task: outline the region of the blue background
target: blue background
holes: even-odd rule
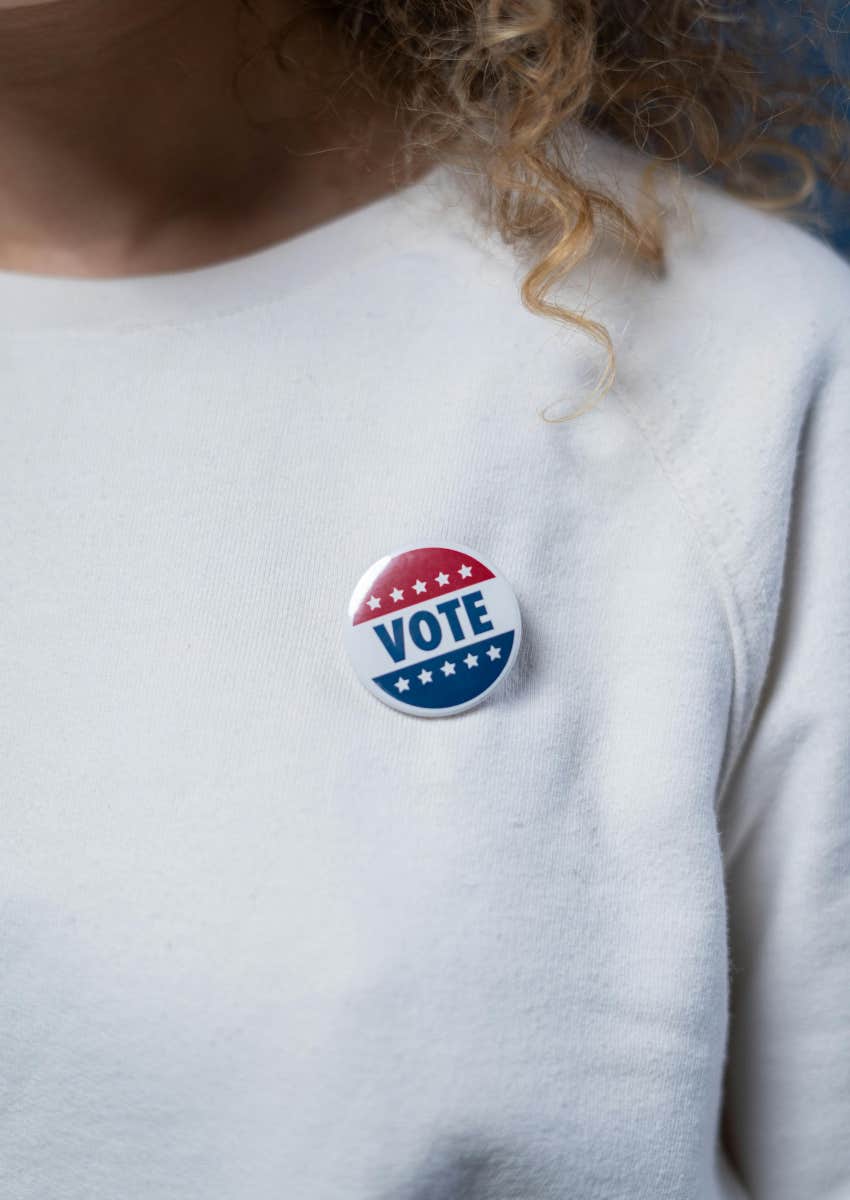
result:
[[[810,54],[812,75],[821,79],[826,75],[838,76],[829,96],[836,118],[845,125],[850,126],[850,4],[845,0],[817,0],[795,24],[801,26],[797,32],[789,23],[784,30],[786,36],[790,34],[792,43],[798,36],[805,42],[812,23],[828,30],[825,38],[821,31],[816,40],[823,49]],[[823,232],[841,252],[850,258],[850,193],[822,185],[815,199],[815,208],[827,217],[830,227]],[[850,135],[845,135],[846,153],[850,157]],[[805,147],[807,139],[804,132],[799,138],[800,146]]]

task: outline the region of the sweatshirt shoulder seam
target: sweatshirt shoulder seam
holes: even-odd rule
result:
[[[734,568],[702,507],[693,498],[694,489],[683,470],[675,468],[675,459],[660,430],[652,427],[649,418],[621,391],[618,398],[680,506],[693,530],[708,567],[709,574],[723,611],[732,657],[733,680],[730,712],[723,761],[719,772],[715,798],[718,806],[745,738],[752,706],[753,645],[742,614],[744,606]],[[742,524],[716,474],[712,472],[718,498],[728,518],[740,529]],[[764,578],[760,575],[758,594],[753,597],[762,615],[767,613]]]

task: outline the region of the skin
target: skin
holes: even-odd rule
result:
[[[401,134],[392,108],[351,85],[344,48],[318,17],[307,14],[286,43],[287,65],[282,70],[268,48],[268,21],[295,14],[298,0],[260,0],[249,7],[237,0],[0,0],[0,269],[55,275],[106,277],[186,269],[237,256],[290,237],[362,205],[418,177],[428,164],[401,154]]]

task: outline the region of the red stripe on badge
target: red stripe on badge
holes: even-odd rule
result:
[[[382,570],[371,583],[352,617],[353,625],[380,618],[485,581],[494,578],[493,572],[473,557],[453,549],[437,547],[423,547],[393,555]]]

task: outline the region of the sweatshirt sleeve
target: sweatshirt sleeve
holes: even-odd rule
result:
[[[768,670],[746,742],[719,808],[729,908],[731,1006],[722,1136],[728,1154],[752,1200],[850,1200],[850,548],[850,351],[833,352],[802,427],[793,468],[794,484],[777,621]],[[850,343],[850,318],[839,336]]]

